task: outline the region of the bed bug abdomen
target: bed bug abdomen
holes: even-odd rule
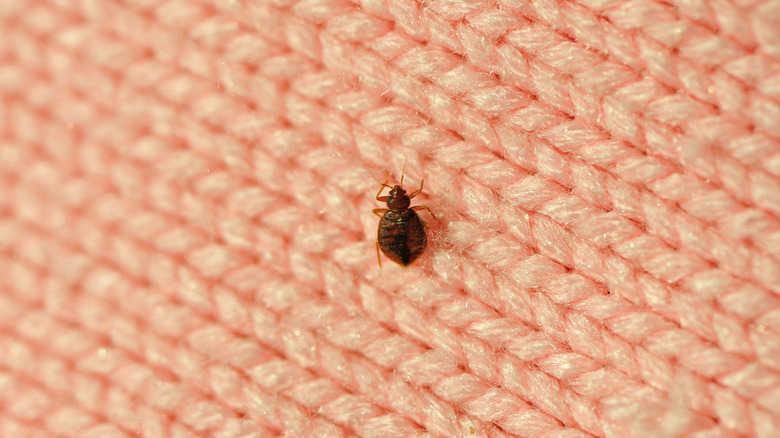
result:
[[[378,229],[378,243],[381,250],[388,258],[401,265],[408,266],[423,254],[427,245],[427,237],[425,224],[416,212],[410,209],[405,209],[401,213],[391,210],[385,213],[380,222]]]

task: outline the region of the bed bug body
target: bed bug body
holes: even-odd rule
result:
[[[430,210],[425,206],[414,206],[410,207],[411,199],[421,193],[423,188],[423,180],[419,189],[409,194],[402,188],[403,180],[402,176],[400,185],[389,186],[385,180],[376,196],[377,201],[386,202],[388,208],[373,209],[373,213],[381,218],[379,224],[377,234],[377,256],[381,268],[381,260],[379,254],[380,249],[389,259],[403,266],[407,266],[420,257],[427,247],[427,225],[416,212],[420,210]],[[388,196],[379,196],[386,186],[391,189]]]

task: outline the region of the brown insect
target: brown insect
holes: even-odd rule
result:
[[[403,172],[400,185],[389,186],[386,179],[376,196],[377,201],[386,202],[388,208],[373,209],[373,213],[381,218],[378,226],[377,239],[377,256],[381,269],[381,259],[379,253],[380,249],[389,259],[403,266],[407,266],[415,261],[425,251],[427,244],[427,232],[428,224],[421,219],[417,212],[419,210],[428,210],[432,217],[436,218],[428,207],[423,205],[409,207],[412,199],[423,191],[424,177],[419,189],[409,194],[403,189]],[[391,189],[388,196],[380,196],[385,187]]]

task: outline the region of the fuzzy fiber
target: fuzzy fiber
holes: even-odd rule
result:
[[[4,0],[0,2],[0,437],[442,437],[780,437],[780,0]],[[431,208],[428,250],[411,268],[377,261],[375,195],[386,175],[397,184],[405,165],[404,187],[425,189],[413,202]]]

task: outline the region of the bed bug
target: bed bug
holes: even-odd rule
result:
[[[377,201],[386,202],[388,208],[373,209],[373,213],[381,218],[378,226],[377,237],[377,257],[381,268],[380,250],[391,260],[403,266],[407,266],[414,262],[425,251],[427,244],[427,232],[428,224],[421,219],[416,211],[427,210],[435,220],[435,216],[427,206],[422,205],[409,207],[412,199],[423,191],[424,177],[419,189],[409,194],[403,189],[403,172],[400,184],[392,186],[387,184],[389,178],[385,180],[376,196]],[[380,196],[385,187],[390,189],[389,196]]]

